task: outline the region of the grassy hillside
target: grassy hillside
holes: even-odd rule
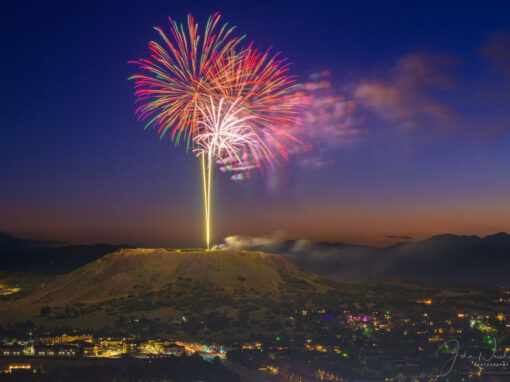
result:
[[[114,327],[119,319],[134,320],[145,318],[168,322],[175,321],[190,322],[193,317],[209,315],[213,321],[238,320],[242,309],[255,313],[247,319],[262,320],[271,315],[267,311],[309,295],[324,294],[333,290],[321,277],[300,269],[277,255],[254,252],[215,251],[211,252],[156,249],[123,249],[107,255],[66,275],[57,278],[30,294],[7,302],[0,307],[1,322],[17,322],[29,319],[45,326],[68,326],[89,328]],[[42,307],[50,307],[52,312],[41,314]]]
[[[123,249],[107,255],[64,276],[57,277],[28,294],[5,298],[0,307],[0,323],[30,321],[48,327],[71,327],[88,329],[115,328],[119,330],[162,332],[180,337],[239,338],[257,334],[281,332],[282,328],[293,329],[295,325],[292,316],[304,309],[342,313],[344,309],[359,313],[377,310],[407,312],[435,309],[439,311],[492,311],[502,308],[495,303],[501,293],[498,289],[474,290],[463,288],[445,288],[426,286],[395,280],[372,280],[334,281],[303,270],[277,255],[259,252],[237,251],[192,251],[157,249]],[[434,303],[430,307],[416,302],[425,299],[432,299]]]
[[[131,296],[141,296],[151,293],[163,295],[170,291],[188,294],[191,290],[202,293],[208,293],[214,290],[218,293],[231,295],[235,298],[255,297],[255,295],[266,295],[272,299],[279,299],[284,292],[295,293],[304,288],[310,291],[324,291],[325,287],[320,282],[321,278],[298,268],[279,256],[262,253],[219,251],[212,252],[178,251],[170,251],[163,249],[125,249],[117,251],[72,272],[48,285],[25,299],[27,303],[65,305],[79,302],[86,303],[93,303],[111,299],[127,298]]]

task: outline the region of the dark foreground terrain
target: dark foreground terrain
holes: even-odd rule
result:
[[[184,382],[188,381],[235,382],[241,381],[240,377],[225,367],[219,360],[208,362],[197,356],[170,357],[161,358],[139,359],[128,357],[120,359],[76,359],[72,360],[32,358],[0,358],[0,369],[7,370],[11,372],[0,374],[0,381],[72,381],[85,382],[96,381],[100,382],[121,381],[161,381]]]

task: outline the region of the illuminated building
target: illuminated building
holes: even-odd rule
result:
[[[55,336],[41,337],[38,341],[42,344],[51,345],[55,345],[64,344],[76,341],[81,341],[92,342],[93,338],[91,334],[71,335],[63,334],[60,336]]]
[[[0,348],[0,354],[7,357],[11,356],[15,356],[15,357],[24,355],[24,348],[23,346],[15,345],[12,345],[8,346],[4,346]]]
[[[71,346],[58,346],[56,354],[60,357],[75,357],[79,355],[79,352],[77,347]]]
[[[10,364],[7,370],[3,371],[6,373],[12,374],[14,373],[18,373],[19,371],[24,372],[31,372],[32,370],[32,368],[30,364]]]
[[[123,345],[123,352],[126,353],[138,353],[142,351],[144,347],[142,342],[141,340],[129,339],[131,340],[126,340]]]
[[[35,346],[34,353],[35,356],[44,357],[53,357],[56,355],[56,351],[54,347],[50,346]]]
[[[167,345],[163,346],[163,353],[167,355],[171,355],[180,356],[184,354],[185,352],[185,348],[186,347],[175,344],[170,344],[172,345]]]

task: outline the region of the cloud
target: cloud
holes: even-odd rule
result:
[[[391,239],[408,240],[412,240],[413,238],[412,236],[402,235],[387,235],[386,237]]]
[[[453,90],[457,84],[456,79],[447,70],[458,62],[450,56],[415,53],[401,57],[387,79],[375,81],[364,81],[357,84],[354,89],[354,98],[367,109],[372,111],[381,118],[392,123],[398,127],[412,128],[431,123],[441,125],[451,120],[455,114],[452,108],[445,102],[441,101],[438,93],[445,90]]]
[[[280,233],[275,235],[257,237],[239,236],[230,236],[224,239],[224,243],[217,245],[212,249],[223,250],[241,250],[260,251],[279,254],[291,262],[303,268],[319,274],[355,277],[371,277],[382,274],[387,270],[393,259],[389,257],[381,256],[378,247],[360,246],[338,243],[314,243],[307,240],[284,240],[283,235]]]
[[[497,70],[506,74],[510,75],[510,31],[502,31],[492,35],[492,36],[487,42],[480,50],[480,54],[491,62]]]
[[[297,144],[290,148],[291,154],[297,154],[297,162],[303,167],[319,168],[332,164],[334,160],[330,157],[331,153],[355,142],[359,139],[363,122],[363,116],[357,112],[357,101],[333,87],[330,70],[312,73],[302,87],[303,94],[306,99],[306,108],[302,124],[295,126],[292,134],[305,144]]]

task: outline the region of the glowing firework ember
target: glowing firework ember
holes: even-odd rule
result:
[[[206,153],[213,158],[220,160],[227,158],[234,158],[236,161],[243,162],[240,155],[243,148],[250,148],[255,156],[266,155],[270,155],[265,146],[260,140],[252,127],[248,122],[256,117],[245,115],[243,116],[244,109],[236,106],[240,99],[235,100],[230,106],[224,109],[224,103],[225,99],[221,98],[217,107],[211,96],[209,105],[199,108],[205,120],[200,122],[205,128],[195,137],[194,142],[196,146],[193,152],[200,153]]]
[[[269,52],[261,53],[251,47],[243,49],[237,48],[241,39],[232,36],[233,28],[228,28],[226,24],[218,28],[220,14],[209,17],[202,40],[193,18],[189,14],[187,31],[171,20],[172,41],[168,38],[161,28],[156,28],[163,40],[163,46],[153,41],[148,45],[152,53],[150,59],[141,59],[135,62],[144,73],[133,76],[137,101],[143,103],[136,110],[141,120],[148,120],[147,126],[155,126],[162,137],[170,128],[172,140],[178,144],[182,136],[201,160],[206,226],[206,242],[209,249],[211,234],[210,226],[211,214],[211,174],[216,160],[225,169],[247,173],[253,168],[261,168],[263,164],[273,165],[276,152],[287,158],[285,140],[294,139],[288,130],[296,123],[303,97],[295,92],[295,78],[288,75],[288,63],[276,55],[270,57]]]

